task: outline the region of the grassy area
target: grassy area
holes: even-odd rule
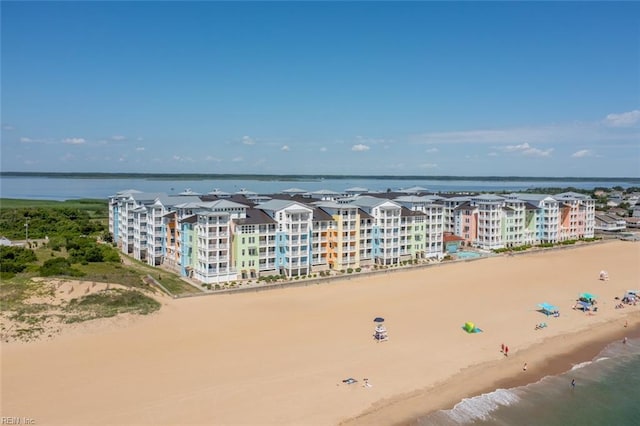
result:
[[[50,297],[54,296],[54,290],[50,287],[23,277],[16,277],[10,280],[3,280],[0,284],[0,304],[2,312],[11,311],[17,312],[23,309],[30,310],[30,307],[25,307],[25,301],[32,297],[38,296],[43,297]]]
[[[155,286],[151,287],[142,280],[149,275],[159,282],[174,295],[196,293],[200,291],[185,282],[177,275],[162,269],[152,267],[142,262],[127,258],[127,264],[107,262],[80,264],[74,264],[73,267],[81,271],[85,275],[75,278],[83,281],[104,282],[118,284],[147,291],[159,291]],[[67,252],[63,249],[56,251],[46,247],[41,247],[35,250],[38,262],[30,265],[25,272],[18,275],[23,279],[38,276],[38,269],[46,260],[56,257],[67,257]]]
[[[135,290],[130,290],[112,289],[93,294],[77,299],[71,300],[64,309],[65,313],[69,314],[64,318],[64,322],[69,323],[80,322],[100,318],[106,318],[115,316],[124,313],[130,313],[144,315],[157,311],[161,306],[159,302],[152,298],[147,296],[140,292]]]
[[[84,210],[103,210],[108,214],[108,205],[106,200],[102,199],[81,199],[61,201],[51,200],[18,199],[5,198],[0,198],[0,209],[11,208],[32,208],[36,207],[49,208],[56,208],[63,207]]]
[[[3,280],[0,284],[0,317],[4,317],[11,321],[16,326],[12,329],[8,328],[5,321],[2,321],[0,329],[3,339],[8,336],[14,339],[26,341],[36,338],[44,332],[44,324],[52,318],[51,305],[44,303],[26,303],[31,297],[53,297],[54,293],[53,287],[39,283],[23,278],[14,278],[10,280]]]
[[[178,275],[159,268],[153,267],[131,258],[127,258],[127,267],[138,272],[142,276],[150,275],[152,277],[170,291],[174,295],[197,293],[201,292],[201,291],[182,280]]]

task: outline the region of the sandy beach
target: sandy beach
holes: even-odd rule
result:
[[[323,284],[261,292],[166,300],[159,313],[131,320],[127,326],[87,328],[43,342],[2,344],[1,416],[27,417],[39,424],[157,424],[275,425],[400,424],[428,411],[453,406],[458,400],[493,389],[535,381],[545,375],[568,370],[573,363],[589,360],[608,342],[640,333],[640,305],[615,310],[616,301],[626,290],[640,287],[640,243],[614,241],[564,249],[445,264]],[[598,295],[598,311],[592,315],[571,309],[581,291]],[[374,317],[384,317],[390,340],[378,344],[372,339]],[[535,310],[544,301],[560,307],[560,318],[547,317]],[[475,322],[484,332],[469,334],[461,329],[466,320]],[[598,273],[607,269],[610,280],[599,281]],[[501,343],[510,346],[508,358],[500,352]],[[535,331],[535,324],[546,321],[548,327]],[[359,382],[346,385],[342,380],[351,377]],[[363,379],[368,377],[371,387],[363,387]]]

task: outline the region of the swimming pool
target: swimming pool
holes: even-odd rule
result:
[[[468,259],[477,258],[481,256],[479,253],[471,251],[458,251],[456,254],[458,259]]]

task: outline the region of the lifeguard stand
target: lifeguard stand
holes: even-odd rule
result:
[[[388,339],[388,334],[386,329],[384,325],[382,324],[378,324],[375,329],[374,334],[373,336],[376,341],[376,342],[380,342],[387,341]]]

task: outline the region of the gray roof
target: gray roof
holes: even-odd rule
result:
[[[162,205],[167,206],[176,206],[177,204],[192,203],[197,203],[202,200],[197,196],[187,196],[167,195],[163,193],[156,198]]]
[[[329,221],[333,220],[333,217],[327,212],[321,208],[314,208],[313,211],[313,220],[316,221]]]
[[[326,189],[323,189],[319,190],[311,192],[311,194],[316,195],[341,195],[341,193]]]
[[[493,194],[479,194],[471,198],[474,200],[489,201],[504,201],[505,199],[504,197]]]
[[[410,195],[404,195],[406,196],[402,196],[394,198],[394,201],[400,202],[413,203],[424,203],[432,201],[430,200],[429,200],[422,196]]]
[[[303,204],[295,201],[279,199],[272,199],[268,201],[257,205],[256,208],[264,210],[268,210],[272,211],[281,210],[287,208],[291,206],[303,207],[310,210],[312,208]]]
[[[392,200],[381,198],[369,196],[360,196],[355,198],[351,203],[357,206],[362,207],[371,208],[376,207],[385,203],[391,202],[393,204],[399,207],[398,203]]]
[[[553,198],[551,195],[545,194],[520,193],[515,193],[513,194],[509,194],[516,197],[521,200],[528,201],[536,201],[538,202],[544,200],[544,199]]]
[[[246,210],[246,217],[241,219],[236,219],[236,223],[240,225],[247,224],[263,224],[276,223],[276,221],[263,211],[258,209],[251,208]]]
[[[410,193],[415,193],[426,192],[429,190],[428,189],[423,187],[417,186],[413,186],[413,187],[401,189],[397,192]]]
[[[300,194],[307,193],[308,191],[303,189],[297,188],[290,188],[288,189],[283,190],[280,192],[287,194]]]
[[[469,201],[472,198],[469,196],[453,196],[455,197],[445,198],[444,197],[444,201],[463,202]]]
[[[134,192],[129,194],[129,196],[133,198],[136,202],[144,204],[144,203],[148,203],[153,202],[160,196],[165,194],[164,193],[152,192]]]
[[[210,201],[200,203],[203,207],[212,209],[231,208],[237,209],[242,208],[247,208],[247,206],[236,202],[225,199],[219,199],[221,200]]]

